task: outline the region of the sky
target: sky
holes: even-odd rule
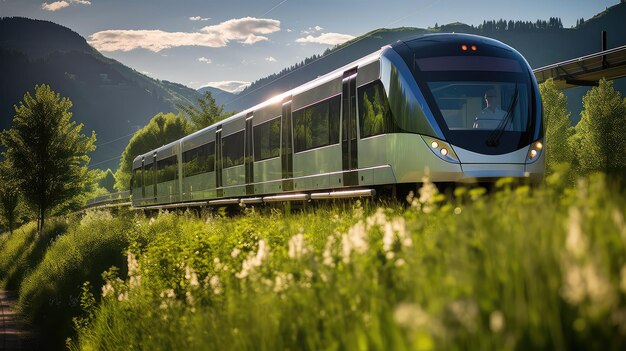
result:
[[[179,83],[195,89],[205,86],[214,86],[229,91],[238,91],[251,82],[281,70],[335,45],[378,28],[413,27],[425,28],[455,22],[477,25],[488,19],[527,20],[547,19],[560,16],[565,27],[572,27],[580,17],[587,19],[611,6],[617,4],[620,0],[472,0],[386,0],[382,1],[354,0],[140,0],[0,0],[0,16],[18,16],[52,21],[72,29],[87,39],[89,43],[105,55],[151,77]]]

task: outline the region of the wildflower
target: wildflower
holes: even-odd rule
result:
[[[360,200],[357,200],[354,205],[352,211],[353,209],[353,218],[361,219],[364,215],[364,210],[363,208]]]
[[[150,225],[152,225],[156,220],[153,216],[151,219],[150,217],[149,224]]]
[[[269,249],[266,245],[265,240],[259,240],[258,245],[258,249],[256,254],[250,254],[242,263],[242,270],[235,276],[241,279],[247,277],[256,267],[260,267],[264,261],[269,257]]]
[[[568,214],[567,232],[568,232],[565,245],[568,252],[575,258],[582,258],[585,254],[587,252],[588,246],[587,240],[583,234],[581,226],[581,215],[579,209],[575,207],[570,207]]]
[[[127,260],[129,280],[129,285],[131,289],[137,287],[141,284],[141,276],[137,273],[139,273],[139,264],[135,256],[132,252],[128,251],[127,254]]]
[[[232,252],[231,253],[231,257],[236,258],[238,256],[241,251],[239,248],[234,248]]]
[[[215,295],[220,295],[223,291],[222,285],[220,280],[218,276],[216,274],[209,279],[209,283],[212,290]]]
[[[186,300],[189,306],[194,306],[194,302],[193,294],[189,291],[187,291],[185,295],[186,296]]]
[[[288,256],[293,259],[298,259],[305,255],[308,251],[305,243],[304,236],[301,232],[290,239],[288,244],[289,248],[288,252]]]
[[[108,296],[115,294],[115,290],[111,283],[107,281],[107,282],[102,288],[102,298],[106,298]]]
[[[128,299],[128,294],[127,292],[123,292],[118,295],[118,301],[127,301]]]
[[[185,278],[189,283],[190,286],[197,287],[199,286],[198,280],[197,276],[195,272],[191,267],[187,266],[185,268]]]
[[[410,303],[402,303],[395,307],[393,317],[395,322],[402,327],[413,330],[421,328],[426,327],[431,323],[431,319],[427,313],[421,309],[418,305]]]
[[[352,251],[362,254],[366,252],[368,248],[367,235],[364,223],[360,221],[352,226],[349,230],[347,234],[342,235],[342,254],[344,263],[349,263]]]
[[[326,243],[325,248],[323,252],[323,264],[330,267],[334,267],[334,261],[332,253],[332,249],[335,241],[335,239],[334,235],[328,235]]]
[[[400,267],[404,266],[406,262],[405,261],[405,260],[401,258],[395,261],[395,265],[396,267]]]
[[[276,276],[273,291],[276,293],[280,293],[286,290],[290,285],[293,281],[293,275],[290,273],[279,272]]]
[[[503,330],[503,329],[505,325],[505,321],[504,316],[502,312],[498,310],[494,311],[490,314],[490,328],[492,332],[497,333],[498,333]]]

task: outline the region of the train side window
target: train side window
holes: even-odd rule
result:
[[[187,177],[208,172],[213,172],[215,169],[215,142],[210,142],[210,143],[202,145],[184,152],[183,155],[183,171],[184,177]]]
[[[157,181],[158,183],[175,180],[177,177],[178,170],[177,163],[177,159],[176,155],[174,155],[161,160],[157,161]]]
[[[280,156],[280,142],[281,122],[280,117],[278,117],[253,127],[254,145],[254,160],[259,161]]]
[[[339,143],[339,129],[341,101],[341,96],[338,95],[334,97],[293,112],[294,134],[294,146],[295,152],[299,152],[311,149],[334,144]]]
[[[244,163],[244,144],[245,130],[231,134],[222,138],[222,143],[223,167],[226,168],[241,165]]]
[[[154,163],[152,163],[144,166],[143,179],[144,186],[149,187],[147,186],[152,186],[154,183],[153,171]]]
[[[133,169],[133,175],[132,188],[134,189],[138,189],[142,187],[142,171],[141,167],[140,167]]]
[[[365,138],[381,134],[395,132],[395,126],[393,118],[384,88],[380,81],[377,81],[358,88],[359,122],[361,138]]]

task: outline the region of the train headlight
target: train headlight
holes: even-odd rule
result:
[[[450,144],[444,141],[434,138],[426,136],[422,136],[422,137],[426,144],[430,146],[430,149],[436,156],[445,161],[453,163],[459,163],[459,160],[453,149]]]
[[[529,163],[531,163],[537,160],[541,154],[541,153],[543,149],[543,144],[542,140],[538,140],[531,144],[526,161]]]

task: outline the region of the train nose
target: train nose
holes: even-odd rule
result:
[[[455,146],[455,151],[459,159],[463,175],[461,181],[489,181],[504,177],[525,178],[529,178],[533,179],[544,176],[542,174],[538,175],[539,169],[536,170],[527,164],[528,147],[522,148],[513,152],[500,155],[491,155],[479,154]]]

